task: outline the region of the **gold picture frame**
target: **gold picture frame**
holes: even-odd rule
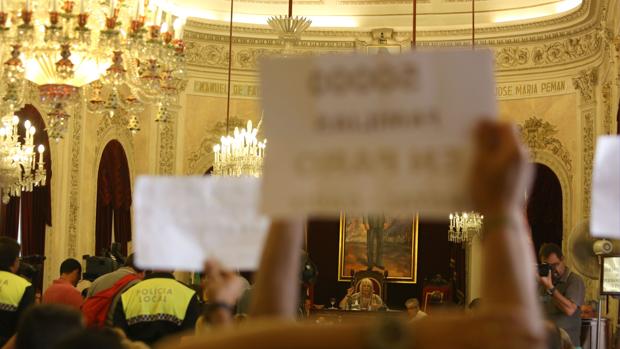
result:
[[[408,283],[413,284],[417,283],[417,271],[419,224],[419,216],[416,212],[409,223],[409,215],[406,219],[403,215],[399,217],[384,215],[384,226],[381,238],[384,246],[381,247],[389,253],[381,253],[385,260],[383,268],[373,266],[372,270],[382,271],[387,269],[388,273],[387,281],[394,283]],[[362,221],[365,219],[359,215],[352,215],[348,217],[344,211],[340,213],[339,242],[338,281],[351,281],[350,270],[366,270],[368,266],[368,249],[367,242],[369,234],[368,230]]]

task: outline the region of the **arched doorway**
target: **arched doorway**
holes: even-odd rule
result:
[[[127,244],[131,239],[131,206],[132,202],[129,169],[126,154],[121,144],[115,140],[111,140],[104,149],[99,164],[97,183],[97,198],[95,240],[95,253],[99,255],[104,251],[109,249],[113,241],[119,243],[123,254],[127,254]]]
[[[532,238],[534,245],[536,254],[543,243],[550,242],[555,243],[562,247],[563,233],[563,210],[562,191],[560,181],[554,172],[547,166],[536,162],[536,177],[531,191],[528,195],[527,217],[532,231]]]

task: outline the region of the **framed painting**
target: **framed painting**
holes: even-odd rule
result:
[[[339,281],[351,281],[351,271],[369,270],[388,271],[388,282],[407,283],[417,283],[418,214],[402,216],[378,215],[349,215],[344,212],[340,216],[340,227],[338,277]]]

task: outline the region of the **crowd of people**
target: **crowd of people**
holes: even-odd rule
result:
[[[206,281],[202,291],[197,291],[176,280],[170,270],[140,270],[130,255],[122,268],[97,278],[88,289],[85,301],[76,287],[82,272],[80,262],[69,258],[61,264],[59,277],[44,292],[40,304],[35,304],[34,286],[18,275],[20,246],[16,241],[6,237],[0,238],[0,349],[81,348],[141,348],[153,346],[178,349],[209,348],[317,348],[326,347],[349,348],[499,348],[506,349],[567,348],[568,342],[577,340],[575,329],[584,292],[583,282],[564,265],[561,250],[547,244],[539,257],[551,266],[549,275],[537,276],[527,225],[523,217],[524,197],[532,179],[532,168],[512,126],[486,121],[477,130],[475,136],[476,154],[470,182],[472,202],[485,217],[483,249],[483,281],[481,287],[481,300],[470,311],[429,316],[422,312],[416,298],[405,303],[410,322],[377,315],[376,321],[344,323],[328,325],[296,321],[299,293],[300,246],[303,238],[303,222],[299,220],[279,220],[272,223],[259,268],[252,287],[248,314],[236,315],[236,306],[248,290],[248,285],[235,272],[223,269],[216,261],[207,261],[204,272]],[[371,309],[381,307],[384,303],[372,291],[372,284],[362,280],[358,293],[352,289],[339,305],[350,309],[354,304]],[[551,322],[544,322],[543,307]],[[542,303],[541,294],[547,296]]]

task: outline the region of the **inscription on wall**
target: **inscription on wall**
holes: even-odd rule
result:
[[[573,87],[569,80],[563,79],[558,79],[556,80],[546,80],[526,82],[498,83],[495,91],[497,99],[514,99],[527,97],[544,96],[548,96],[572,93],[573,91]]]
[[[194,81],[193,92],[200,94],[218,96],[227,95],[227,82],[207,81]],[[233,83],[232,85],[231,96],[250,98],[258,98],[260,94],[260,86],[253,84],[241,84]]]

